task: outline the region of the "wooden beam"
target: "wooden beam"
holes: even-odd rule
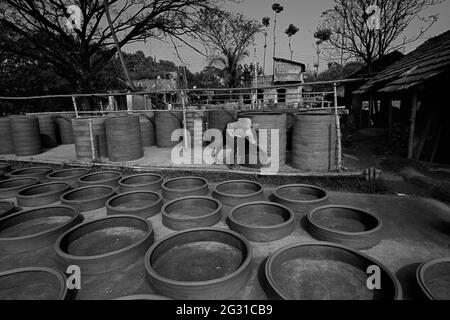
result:
[[[412,159],[413,157],[414,138],[415,132],[416,118],[417,114],[418,98],[418,94],[414,93],[412,97],[411,115],[410,122],[409,142],[408,145],[408,160]]]

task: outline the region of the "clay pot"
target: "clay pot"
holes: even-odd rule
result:
[[[234,180],[230,181],[225,181],[215,186],[212,196],[220,201],[222,205],[231,206],[235,206],[246,203],[256,201],[260,201],[264,200],[264,190],[262,185],[256,182],[247,180]]]
[[[308,224],[308,231],[316,240],[331,242],[343,245],[355,249],[368,249],[378,244],[381,239],[381,235],[382,223],[380,219],[374,215],[361,209],[344,206],[332,205],[318,208],[309,213],[307,218]]]
[[[208,194],[209,188],[207,180],[200,177],[181,177],[168,180],[162,184],[162,189],[163,197],[168,200],[173,200],[179,198],[190,196],[202,196]]]
[[[203,228],[199,229],[193,229],[173,234],[154,244],[148,251],[145,257],[145,265],[149,282],[156,293],[176,299],[181,299],[185,300],[194,299],[223,300],[232,296],[244,288],[251,274],[251,248],[247,240],[242,236],[232,231],[216,228]],[[202,267],[198,268],[199,262]]]
[[[231,210],[228,216],[227,222],[231,230],[235,231],[243,235],[249,240],[257,242],[268,242],[281,239],[292,233],[295,227],[295,221],[293,212],[288,208],[279,204],[268,202],[251,202],[236,207]]]
[[[219,201],[212,198],[196,196],[192,196],[190,197],[180,198],[167,203],[162,209],[162,221],[165,226],[173,230],[179,231],[193,228],[210,227],[218,223],[222,217],[222,207]]]
[[[151,223],[146,219],[134,216],[124,215],[116,215],[87,222],[70,229],[57,240],[55,246],[57,263],[63,271],[70,265],[76,265],[80,267],[82,274],[88,275],[101,274],[124,268],[134,263],[143,257],[155,238]]]

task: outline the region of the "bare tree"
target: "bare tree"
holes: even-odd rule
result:
[[[199,40],[208,48],[211,53],[210,66],[214,66],[221,67],[228,87],[233,88],[238,87],[240,81],[239,68],[239,64],[244,58],[248,56],[248,47],[253,44],[256,34],[262,31],[262,25],[256,21],[248,19],[242,14],[233,14],[224,12],[218,13],[213,15],[203,10],[203,14],[199,21],[196,32],[199,34]]]
[[[331,53],[344,54],[362,59],[368,66],[370,73],[374,61],[392,51],[400,48],[421,38],[438,19],[438,15],[424,15],[423,11],[446,0],[416,0],[412,1],[398,0],[380,0],[376,1],[370,0],[334,0],[334,8],[324,12],[322,16],[323,20],[320,29],[331,30],[331,35],[324,49]],[[401,37],[412,23],[418,26],[418,30],[409,37]]]
[[[72,84],[78,92],[89,92],[92,80],[105,66],[117,52],[117,48],[134,42],[141,41],[150,37],[163,38],[168,35],[175,37],[188,44],[184,37],[193,33],[193,26],[197,24],[200,10],[215,12],[218,8],[219,0],[153,0],[149,1],[135,0],[108,0],[107,4],[111,9],[111,23],[114,29],[110,28],[106,18],[104,0],[79,0],[70,2],[63,0],[38,0],[32,1],[10,0],[2,0],[0,4],[0,27],[3,32],[8,32],[8,37],[4,37],[0,41],[0,51],[9,52],[43,62],[52,64],[61,76]],[[74,4],[79,7],[82,19],[78,28],[66,28],[68,4]],[[113,31],[117,36],[118,46],[114,46]]]

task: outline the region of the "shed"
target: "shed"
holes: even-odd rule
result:
[[[442,151],[446,147],[444,141],[448,141],[450,133],[450,109],[448,105],[448,95],[450,75],[450,30],[442,34],[427,40],[422,45],[376,75],[352,93],[358,95],[371,94],[378,98],[390,101],[395,100],[402,100],[402,111],[409,117],[408,159],[420,159],[424,150],[428,147],[426,159],[432,162],[437,154],[441,151],[441,158],[450,161],[450,157]],[[392,103],[388,103],[389,113],[389,128],[392,129]]]

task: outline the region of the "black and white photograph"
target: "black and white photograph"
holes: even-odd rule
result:
[[[179,319],[227,317],[240,318],[268,318],[315,300],[347,301],[450,300],[450,95],[450,1],[443,0],[0,0],[0,308],[10,300],[80,300],[139,301],[155,308],[150,313]]]

